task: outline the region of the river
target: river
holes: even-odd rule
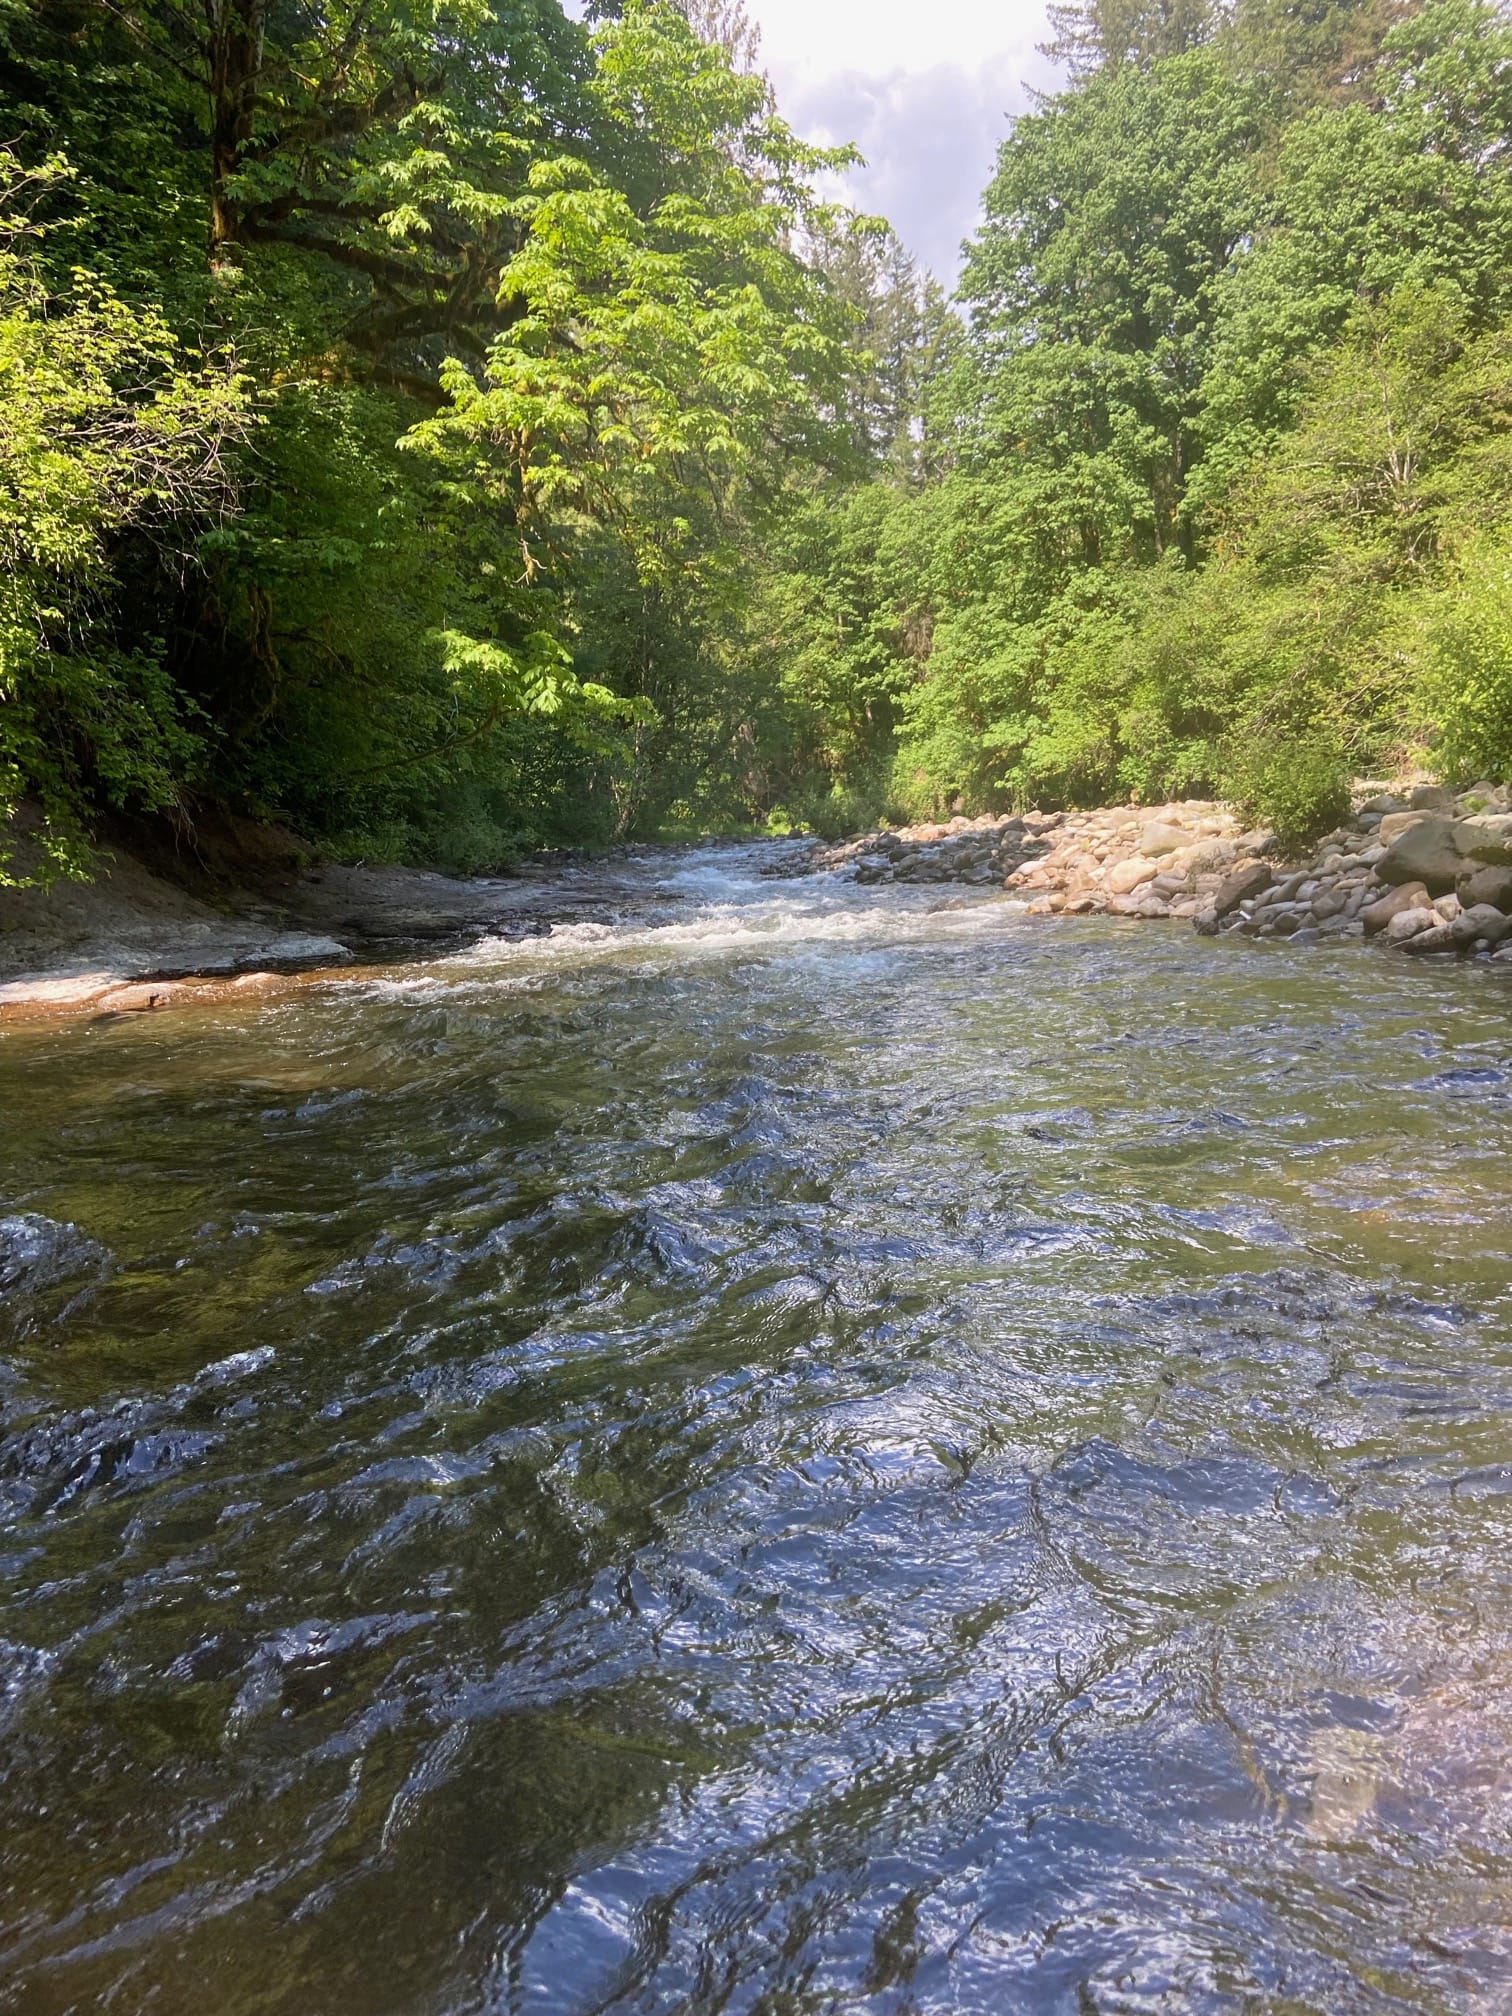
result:
[[[1512,997],[1505,971],[1398,964],[1353,945],[1215,944],[1164,926],[1028,920],[999,898],[761,879],[764,850],[717,848],[640,864],[653,915],[276,996],[0,1032],[0,1716],[0,2007],[32,2016],[462,2016],[462,2012],[931,2012],[1444,2012],[1512,2009]]]

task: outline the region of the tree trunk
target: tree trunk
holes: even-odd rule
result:
[[[241,209],[228,187],[240,167],[244,148],[250,139],[263,63],[268,0],[205,0],[210,32],[210,74],[212,133],[211,258],[223,247],[240,241]]]

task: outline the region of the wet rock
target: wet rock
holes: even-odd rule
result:
[[[1219,918],[1227,916],[1243,902],[1259,896],[1269,888],[1273,880],[1273,870],[1265,863],[1256,859],[1240,864],[1223,882],[1214,897],[1213,908]]]
[[[1457,951],[1458,947],[1453,924],[1439,920],[1431,928],[1406,936],[1397,948],[1413,955]]]
[[[1469,949],[1480,941],[1495,947],[1512,931],[1512,919],[1493,905],[1478,905],[1464,908],[1453,924],[1454,941],[1460,949]]]
[[[102,1013],[132,1013],[156,1010],[170,1005],[179,997],[172,987],[161,983],[142,983],[115,988],[100,996],[96,1005]]]
[[[1198,935],[1206,937],[1217,937],[1220,931],[1220,917],[1216,908],[1210,907],[1197,912],[1193,920],[1194,928]]]
[[[72,1223],[50,1219],[40,1214],[25,1212],[0,1217],[0,1293],[33,1292],[83,1275],[98,1276],[110,1264],[107,1252]]]
[[[1431,931],[1450,931],[1430,905],[1423,904],[1398,911],[1388,922],[1382,934],[1388,944],[1399,947],[1415,937]]]

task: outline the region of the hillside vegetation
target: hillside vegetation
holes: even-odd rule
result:
[[[739,4],[631,0],[570,20],[556,0],[0,0],[0,813],[40,803],[48,869],[88,870],[90,830],[105,807],[192,827],[207,804],[286,822],[330,851],[483,870],[534,844],[762,824],[840,829],[877,816],[1224,793],[1298,839],[1334,822],[1352,774],[1422,762],[1457,783],[1512,772],[1512,26],[1488,0],[1064,6],[1054,18],[1067,87],[1010,128],[953,303],[876,220],[851,217],[818,193],[846,155],[806,145],[779,116]]]

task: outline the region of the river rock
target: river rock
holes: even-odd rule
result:
[[[1273,879],[1273,872],[1266,863],[1252,859],[1236,867],[1220,886],[1214,897],[1213,908],[1219,918],[1226,916],[1244,902],[1260,895],[1270,887]]]
[[[1471,817],[1458,823],[1458,837],[1461,850],[1472,862],[1500,866],[1512,865],[1512,816],[1504,814],[1485,814]]]
[[[1478,905],[1465,908],[1453,924],[1455,943],[1462,949],[1468,949],[1480,940],[1495,946],[1512,931],[1512,919],[1493,905]]]
[[[1454,924],[1439,920],[1431,928],[1414,933],[1403,940],[1397,948],[1414,956],[1458,950]],[[1418,913],[1403,913],[1410,916]]]
[[[133,984],[115,988],[102,995],[96,1004],[101,1013],[136,1013],[159,1009],[171,1005],[176,998],[175,989],[161,982]]]
[[[1383,934],[1389,945],[1399,946],[1426,932],[1449,929],[1430,906],[1425,903],[1415,907],[1399,910],[1387,923]]]
[[[1382,881],[1395,885],[1421,881],[1433,896],[1451,892],[1465,869],[1468,849],[1462,842],[1460,823],[1428,814],[1395,836],[1375,870]]]
[[[1361,910],[1360,915],[1367,937],[1384,931],[1397,915],[1419,908],[1426,909],[1431,908],[1431,901],[1427,887],[1419,881],[1405,884]]]
[[[1149,857],[1131,857],[1115,864],[1107,873],[1104,884],[1112,896],[1127,896],[1145,882],[1153,878],[1157,872],[1155,860]]]
[[[1194,928],[1198,935],[1206,937],[1215,937],[1219,935],[1220,927],[1220,918],[1216,908],[1208,907],[1197,912],[1193,920]]]
[[[1489,905],[1503,912],[1512,912],[1512,867],[1475,866],[1462,875],[1457,887],[1457,893],[1466,909]]]
[[[1192,844],[1195,836],[1181,827],[1161,821],[1152,821],[1144,827],[1139,840],[1139,849],[1142,854],[1152,857],[1160,857],[1177,851]]]
[[[1423,812],[1405,810],[1386,815],[1381,818],[1376,837],[1381,844],[1388,847],[1405,832],[1422,823],[1429,815]]]
[[[1415,788],[1408,797],[1409,809],[1436,812],[1453,812],[1456,803],[1454,793],[1443,787],[1432,785],[1422,785]]]

